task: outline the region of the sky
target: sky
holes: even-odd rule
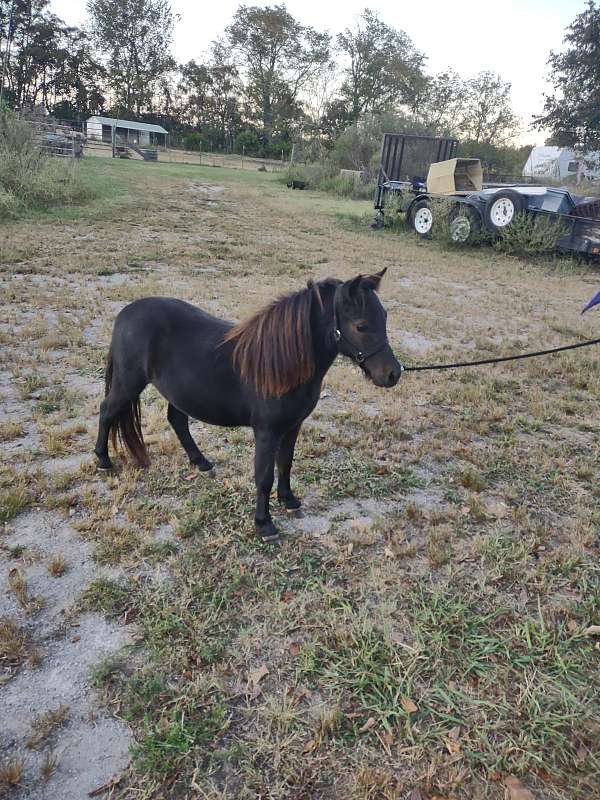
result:
[[[369,3],[365,0],[287,0],[287,8],[300,22],[334,34],[347,27],[352,27],[366,5],[377,12],[383,21],[408,33],[417,48],[427,55],[427,71],[432,74],[451,67],[465,78],[484,70],[492,70],[511,83],[514,110],[522,121],[521,143],[543,144],[544,133],[529,130],[531,119],[543,109],[543,94],[549,92],[547,60],[550,50],[560,50],[566,26],[587,6],[585,0],[464,0],[455,3],[444,0],[379,0]],[[181,17],[175,28],[174,55],[179,62],[202,58],[215,38],[221,34],[240,4],[240,0],[223,0],[206,4],[197,0],[171,0],[172,10]],[[69,24],[83,25],[86,19],[85,0],[52,0],[52,9]],[[248,0],[245,5],[274,5],[281,0],[264,3],[259,0]]]

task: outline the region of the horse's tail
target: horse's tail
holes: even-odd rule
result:
[[[148,467],[150,463],[149,455],[143,437],[141,422],[141,414],[140,395],[133,400],[128,402],[110,424],[110,433],[113,449],[117,450],[117,440],[122,443],[136,464],[141,467]],[[114,367],[112,349],[108,355],[105,376],[105,395],[108,396],[112,386]]]

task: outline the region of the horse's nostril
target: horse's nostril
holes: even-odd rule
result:
[[[399,373],[398,372],[397,374],[395,370],[393,370],[389,373],[388,380],[388,386],[390,387],[394,386],[397,382],[399,377]]]

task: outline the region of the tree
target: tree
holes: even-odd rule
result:
[[[463,109],[457,128],[459,133],[475,142],[502,146],[512,139],[518,131],[518,120],[512,109],[511,96],[511,84],[502,80],[500,76],[488,71],[482,71],[466,82]]]
[[[180,67],[180,77],[177,89],[180,95],[179,115],[181,122],[196,129],[202,133],[203,142],[210,147],[231,150],[237,133],[240,129],[241,117],[239,98],[242,88],[235,67],[221,60],[219,52],[213,52],[213,61],[207,64],[201,64],[191,61]]]
[[[225,46],[229,48],[246,80],[246,92],[250,105],[261,124],[265,144],[270,145],[274,130],[286,127],[286,115],[296,116],[298,111],[298,94],[307,83],[329,60],[329,35],[300,24],[282,5],[263,7],[239,7],[225,33]]]
[[[443,135],[456,134],[460,125],[460,121],[463,117],[468,91],[466,83],[455,71],[449,69],[444,72],[427,79],[414,105],[414,113],[427,129],[433,133]]]
[[[425,81],[422,70],[425,57],[414,46],[409,36],[403,31],[392,28],[380,20],[374,11],[365,9],[355,29],[347,29],[337,36],[338,49],[346,56],[347,62],[343,70],[344,80],[341,89],[341,94],[348,104],[350,121],[356,121],[365,111],[375,112],[403,105],[411,105]]]
[[[545,97],[544,113],[533,121],[538,129],[549,129],[551,133],[551,142],[560,146],[571,146],[583,152],[600,149],[600,7],[592,0],[588,0],[587,9],[576,17],[564,36],[565,51],[558,53],[551,52],[548,64],[550,68],[555,94]]]
[[[90,16],[90,26],[99,51],[106,54],[107,84],[112,93],[116,113],[140,116],[142,111],[151,110],[158,81],[175,66],[170,51],[173,35],[174,19],[168,0],[88,0],[87,10]]]
[[[42,105],[47,110],[72,119],[91,113],[102,106],[103,99],[99,83],[102,77],[102,68],[94,59],[90,40],[85,32],[77,28],[68,26],[48,9],[48,0],[15,0],[14,4],[8,0],[0,0],[0,57],[5,75],[4,97],[15,107]]]

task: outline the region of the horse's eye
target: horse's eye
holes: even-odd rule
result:
[[[356,327],[359,332],[364,333],[362,332],[367,332],[369,329],[368,324],[364,323],[358,323]]]

